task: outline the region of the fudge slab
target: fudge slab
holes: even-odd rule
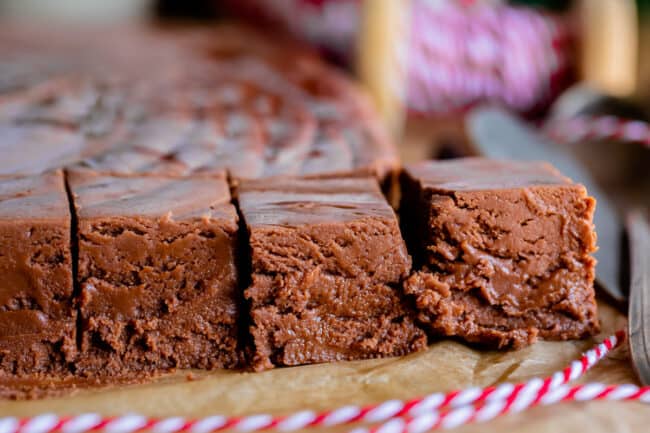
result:
[[[290,179],[275,178],[263,181],[239,181],[238,192],[240,210],[247,227],[251,272],[251,282],[244,295],[250,304],[251,328],[254,350],[251,363],[255,369],[343,360],[401,355],[426,347],[426,337],[410,318],[411,311],[398,288],[399,282],[409,274],[411,263],[395,214],[382,195],[376,180],[370,178]]]
[[[560,340],[585,337],[599,330],[594,292],[595,260],[591,255],[596,249],[596,237],[592,221],[596,202],[582,185],[573,183],[548,164],[467,158],[447,161],[427,161],[405,166],[402,175],[402,222],[420,270],[405,282],[405,291],[416,299],[418,318],[433,334],[459,337],[470,342],[499,347],[520,347],[534,342],[538,337]]]
[[[175,368],[210,368],[235,367],[239,361],[237,345],[238,285],[236,262],[238,220],[225,179],[219,178],[115,177],[80,170],[69,172],[69,184],[73,194],[76,213],[79,256],[78,279],[80,285],[81,349],[83,353],[77,365],[80,374],[100,374],[119,375],[142,371]]]
[[[76,355],[75,329],[76,315],[73,305],[73,283],[71,249],[71,220],[69,206],[62,171],[55,171],[36,176],[15,178],[11,177],[0,178],[0,285],[0,373],[14,375],[63,372]]]
[[[241,26],[220,25],[210,29],[119,27],[108,42],[102,36],[104,32],[36,27],[3,23],[0,34],[0,143],[4,158],[0,158],[0,174],[33,174],[60,167],[74,168],[85,167],[115,175],[152,174],[183,176],[208,175],[225,170],[237,177],[253,179],[282,175],[318,177],[323,176],[374,175],[390,187],[399,166],[398,152],[368,99],[352,80],[324,63],[310,50]]]

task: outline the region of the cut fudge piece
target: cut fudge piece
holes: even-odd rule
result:
[[[230,198],[228,186],[224,178],[179,179],[162,177],[115,177],[82,170],[69,172],[69,184],[73,195],[78,223],[78,233],[81,330],[81,356],[77,364],[80,374],[101,374],[118,375],[150,370],[176,368],[216,368],[237,366],[239,358],[237,347],[238,283],[235,259],[237,243],[238,217]]]
[[[0,178],[0,277],[0,374],[20,375],[38,373],[59,373],[67,370],[67,364],[74,360],[76,352],[75,332],[76,314],[73,307],[73,284],[70,233],[71,219],[62,171],[56,171],[37,176],[14,178]]]
[[[573,183],[547,164],[468,158],[441,162],[428,161],[405,166],[402,176],[402,222],[417,262],[423,268],[405,281],[405,292],[415,297],[419,320],[434,334],[460,337],[470,342],[499,347],[520,347],[534,342],[538,337],[563,340],[595,334],[599,328],[593,285],[596,261],[591,255],[596,249],[592,219],[596,202],[581,185]]]
[[[412,322],[411,311],[396,286],[410,273],[411,261],[401,236],[396,216],[381,193],[376,180],[368,178],[305,179],[274,178],[269,180],[240,181],[238,192],[240,209],[248,231],[250,252],[251,280],[244,297],[250,302],[251,332],[254,348],[252,363],[255,369],[323,362],[400,355],[426,347],[426,335]]]

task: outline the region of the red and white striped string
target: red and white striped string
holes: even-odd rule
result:
[[[569,82],[573,36],[569,20],[562,15],[543,13],[542,10],[486,1],[443,1],[413,0],[411,4],[411,33],[406,64],[407,80],[406,104],[412,111],[422,114],[444,114],[461,110],[483,102],[498,103],[518,112],[533,112],[548,105]]]
[[[445,411],[435,411],[411,417],[398,417],[373,427],[353,429],[350,433],[421,433],[438,429],[451,429],[465,424],[485,422],[509,413],[517,413],[536,406],[545,406],[565,402],[608,401],[637,401],[643,403],[650,403],[650,387],[640,387],[634,384],[608,385],[600,383],[589,383],[572,386],[564,385],[554,389],[543,389],[538,382],[535,387],[530,387],[504,399],[487,402],[481,405],[467,405]]]
[[[408,432],[439,427],[446,428],[468,422],[484,421],[506,413],[522,410],[532,405],[549,404],[556,401],[584,399],[591,396],[595,399],[635,399],[650,402],[648,390],[637,388],[633,394],[629,385],[619,386],[591,385],[584,390],[564,387],[567,383],[580,377],[613,349],[621,345],[625,338],[624,331],[619,331],[591,349],[564,369],[545,379],[536,378],[521,384],[506,383],[486,388],[471,388],[444,393],[435,393],[409,401],[391,400],[368,406],[346,406],[326,412],[302,411],[279,417],[263,414],[240,417],[230,417],[218,415],[199,419],[186,419],[181,417],[153,418],[133,414],[113,417],[103,417],[97,414],[85,414],[73,416],[62,416],[47,414],[21,419],[12,417],[0,418],[0,433],[79,433],[103,431],[111,433],[133,433],[146,430],[162,433],[206,433],[227,430],[242,432],[252,432],[265,430],[294,431],[312,427],[325,427],[357,423],[385,423],[367,432]]]
[[[623,119],[613,116],[596,116],[580,115],[566,119],[554,120],[545,128],[548,135],[559,141],[569,143],[592,140],[613,140],[640,143],[650,148],[650,124],[644,121]]]
[[[409,109],[421,114],[437,114],[459,111],[480,102],[500,103],[516,111],[528,112],[548,105],[569,82],[571,77],[573,36],[570,15],[546,13],[538,8],[514,6],[502,1],[470,0],[412,0],[410,4],[409,34],[405,40],[407,48],[404,55],[398,55],[407,80],[407,90],[403,96]],[[351,61],[363,11],[362,0],[230,0],[225,3],[234,13],[255,20],[270,21],[275,26]]]

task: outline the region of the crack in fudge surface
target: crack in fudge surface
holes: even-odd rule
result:
[[[114,177],[81,170],[69,173],[70,187],[74,197],[78,223],[79,267],[81,330],[81,356],[76,364],[77,372],[82,375],[120,375],[174,368],[210,368],[237,367],[241,361],[237,340],[239,296],[236,263],[238,219],[235,209],[231,204],[228,186],[224,178],[185,179],[149,176],[143,177]]]
[[[458,336],[470,342],[499,347],[521,347],[541,337],[551,339],[581,338],[595,333],[599,330],[594,293],[595,260],[591,255],[596,249],[592,220],[596,201],[588,196],[583,186],[575,184],[547,164],[488,160],[476,157],[445,162],[424,162],[406,166],[402,175],[402,221],[419,269],[405,282],[405,292],[415,298],[419,319],[433,334]]]
[[[250,305],[251,325],[250,330],[253,341],[252,365],[256,370],[276,366],[401,355],[426,347],[426,335],[412,322],[410,307],[397,286],[401,279],[408,275],[411,262],[400,234],[396,216],[382,195],[375,179],[367,178],[347,178],[343,179],[277,179],[262,181],[241,181],[236,192],[241,212],[247,228],[252,272],[250,285],[244,292]]]
[[[75,332],[76,313],[73,308],[73,282],[70,245],[70,215],[62,172],[56,171],[41,175],[21,178],[0,178],[0,274],[2,278],[0,285],[0,377],[6,374],[20,376],[37,373],[61,373],[66,371],[76,355]]]

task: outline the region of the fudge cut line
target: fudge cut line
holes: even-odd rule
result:
[[[263,181],[238,181],[237,196],[240,211],[246,226],[250,258],[251,280],[244,294],[250,308],[253,368],[260,370],[272,367],[400,355],[421,349],[426,345],[425,335],[412,321],[410,307],[397,286],[410,273],[411,261],[400,233],[396,217],[380,191],[377,181],[371,178],[289,179],[276,178]]]
[[[479,157],[443,162],[424,162],[405,166],[401,177],[403,191],[401,208],[404,228],[419,269],[405,282],[405,292],[415,298],[419,319],[433,334],[458,336],[470,342],[499,347],[520,347],[533,342],[539,337],[550,339],[578,338],[594,334],[599,330],[594,293],[595,260],[591,255],[596,248],[592,221],[595,203],[582,185],[575,184],[547,164],[486,160]]]
[[[57,170],[40,175],[23,177],[0,177],[0,274],[3,278],[0,282],[0,375],[22,376],[30,374],[61,374],[66,372],[76,356],[76,312],[73,306],[73,283],[70,235],[70,212],[62,172]]]
[[[174,368],[231,368],[239,365],[240,359],[237,337],[239,295],[236,256],[238,237],[238,217],[231,203],[227,182],[221,178],[184,179],[165,177],[118,177],[83,171],[70,171],[68,175],[78,222],[78,233],[81,334],[81,356],[76,364],[77,372],[82,375],[119,375]]]

